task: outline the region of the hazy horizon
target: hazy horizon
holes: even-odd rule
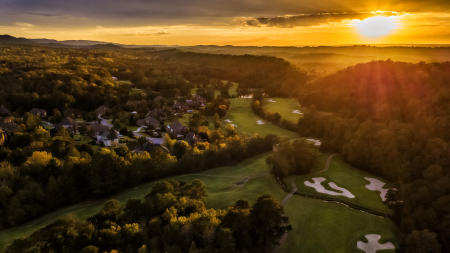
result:
[[[112,44],[124,46],[154,46],[177,47],[240,47],[249,47],[262,48],[266,47],[283,48],[307,48],[330,47],[431,47],[429,48],[438,47],[450,47],[450,43],[386,43],[388,44],[380,43],[376,43],[346,44],[332,44],[302,45],[288,45],[284,46],[278,45],[233,45],[229,44],[225,45],[215,44],[194,44],[190,45],[168,44],[128,44],[120,43],[112,41],[94,40],[90,40],[76,37],[62,40],[38,36],[34,37],[27,37],[17,36],[14,34],[0,34],[0,36],[11,36],[22,39],[37,40],[53,40],[58,42],[81,41],[85,41],[98,42],[108,44]]]

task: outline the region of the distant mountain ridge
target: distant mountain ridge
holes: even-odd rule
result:
[[[113,47],[122,46],[121,44],[101,41],[81,40],[67,40],[61,41],[50,39],[44,39],[46,38],[38,39],[34,39],[20,38],[9,35],[0,35],[0,44],[36,44],[55,45],[78,46],[84,47],[95,46],[109,46]]]
[[[27,44],[33,42],[25,38],[17,38],[13,36],[9,35],[0,35],[0,43],[13,44]]]

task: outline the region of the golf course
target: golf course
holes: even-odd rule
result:
[[[273,124],[262,119],[253,113],[250,107],[251,99],[239,98],[234,98],[229,100],[231,101],[230,110],[225,118],[235,125],[237,130],[241,134],[248,135],[252,135],[256,134],[261,136],[265,136],[269,134],[274,134],[280,137],[285,139],[299,137],[296,133],[279,127]]]
[[[283,119],[287,120],[293,123],[297,123],[300,118],[301,118],[303,114],[301,110],[301,107],[295,99],[291,98],[280,98],[276,97],[278,98],[265,98],[263,104],[264,109],[272,113],[279,113]]]
[[[300,176],[292,176],[285,179],[288,184],[296,184],[298,193],[305,193],[315,197],[311,197],[295,194],[284,202],[284,209],[292,226],[292,230],[288,232],[286,240],[282,242],[278,252],[364,252],[357,248],[358,241],[366,243],[365,234],[376,234],[381,236],[380,243],[391,242],[397,246],[397,231],[395,226],[389,218],[365,212],[344,204],[340,201],[347,201],[357,206],[383,213],[390,213],[389,208],[382,202],[379,192],[367,189],[368,182],[364,177],[378,178],[370,174],[349,166],[338,155],[322,154],[319,163],[312,173]],[[246,160],[235,165],[216,168],[193,174],[187,174],[169,178],[189,182],[197,178],[206,184],[208,195],[206,201],[208,207],[219,208],[225,208],[234,204],[237,200],[244,199],[252,203],[263,194],[269,194],[281,202],[288,193],[284,192],[270,173],[266,160],[270,153],[266,153]],[[104,202],[112,198],[119,200],[123,203],[130,198],[142,199],[151,189],[155,182],[150,182],[145,184],[132,188],[105,199],[84,202],[55,211],[25,224],[8,229],[0,232],[0,252],[4,251],[7,245],[17,238],[24,237],[66,215],[72,214],[82,218],[86,218],[94,214],[102,208]],[[251,111],[249,99],[235,98],[231,100],[231,108],[225,119],[229,119],[237,128],[240,133],[250,135],[257,134],[263,136],[270,134],[276,134],[284,139],[298,138],[297,134],[281,128],[268,122],[257,124],[260,119]],[[320,193],[305,185],[305,181],[316,177],[322,177],[351,192],[355,197],[351,199],[344,196],[330,196]],[[274,105],[281,101],[288,106],[284,113],[279,113],[284,117],[297,106],[294,100],[277,100],[269,105]],[[334,199],[335,201],[321,199],[321,196]]]

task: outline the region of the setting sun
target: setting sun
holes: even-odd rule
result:
[[[370,17],[363,20],[355,20],[354,24],[359,34],[360,34],[366,37],[373,38],[377,38],[391,34],[394,30],[398,28],[398,22],[396,16],[373,16],[375,17]]]

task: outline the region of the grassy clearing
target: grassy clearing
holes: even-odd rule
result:
[[[74,139],[77,143],[81,145],[91,143],[89,142],[93,141],[93,138],[90,137],[85,135],[76,135],[75,134]]]
[[[301,116],[301,115],[293,113],[291,113],[295,110],[300,110],[301,112],[301,107],[295,99],[291,98],[265,98],[263,103],[264,109],[272,113],[276,113],[277,112],[281,115],[283,119],[293,122],[293,123],[297,123]],[[272,101],[277,101],[275,102],[270,102]]]
[[[129,131],[136,131],[139,127],[138,126],[134,126],[128,125],[127,128]]]
[[[233,121],[232,123],[237,125],[237,129],[239,133],[252,136],[256,134],[261,136],[265,136],[271,134],[275,134],[283,138],[294,138],[299,136],[296,133],[279,127],[275,125],[260,118],[254,114],[250,107],[251,99],[234,98],[230,99],[231,107],[228,113],[225,117],[225,119],[229,119]],[[261,119],[265,124],[259,126],[256,122]]]
[[[177,119],[183,126],[188,127],[189,127],[189,122],[191,118],[192,114],[186,113],[181,116],[182,117],[177,118]]]
[[[229,88],[229,93],[230,97],[237,97],[238,95],[238,90],[237,92],[239,85],[240,84],[233,82],[232,83],[232,87]]]
[[[227,166],[209,170],[193,174],[188,174],[170,178],[189,182],[195,179],[200,179],[206,184],[208,193],[207,202],[208,207],[223,208],[233,205],[238,200],[243,199],[253,203],[257,197],[263,194],[270,194],[276,199],[281,201],[284,193],[268,172],[268,168],[265,161],[268,154],[264,154],[244,161],[234,166]],[[48,214],[23,225],[0,231],[0,252],[4,251],[6,246],[16,238],[24,237],[66,215],[71,214],[75,215],[83,219],[93,215],[101,209],[105,201],[114,198],[124,203],[131,198],[142,199],[148,194],[155,182],[151,182],[130,189],[122,192],[109,198],[99,200],[83,202]],[[235,186],[235,183],[240,181],[246,177],[251,178],[246,184],[239,186]]]
[[[328,155],[323,155],[321,158],[320,166],[315,172],[305,175],[290,177],[285,181],[290,182],[295,182],[299,191],[320,195],[322,194],[317,192],[313,188],[305,186],[303,181],[310,180],[314,177],[323,177],[327,179],[324,184],[330,182],[334,182],[339,186],[346,188],[355,195],[355,199],[350,199],[343,196],[333,196],[333,198],[340,199],[351,202],[358,205],[378,211],[388,213],[393,212],[381,200],[378,192],[369,190],[364,186],[369,183],[363,177],[376,177],[366,172],[354,168],[342,161],[342,159],[338,156],[333,158],[327,171],[320,173],[319,171],[324,168],[325,161]],[[377,178],[385,182],[387,181],[383,179]]]
[[[397,238],[397,231],[395,226],[392,221],[355,210],[339,204],[314,199],[310,199],[298,196],[293,196],[285,207],[285,211],[289,218],[292,229],[289,233],[285,244],[281,247],[280,252],[294,253],[305,252],[337,253],[341,252],[345,253],[350,252],[363,252],[356,248],[356,244],[364,235],[373,233],[382,235],[382,241],[392,241],[396,246]],[[395,252],[393,251],[382,251],[385,252]]]

